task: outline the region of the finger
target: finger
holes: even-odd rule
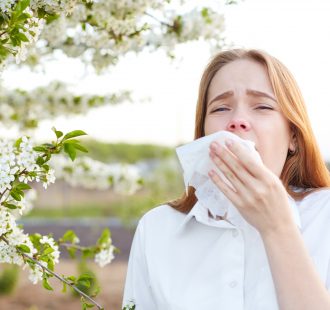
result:
[[[213,151],[215,155],[215,157],[214,157],[217,162],[217,164],[223,166],[224,171],[226,171],[229,175],[229,177],[233,177],[232,174],[234,174],[241,182],[242,183],[246,185],[247,184],[251,181],[251,177],[252,177],[244,168],[240,163],[238,158],[225,147],[217,144],[215,148],[213,143],[210,148],[211,148],[211,156]]]
[[[224,182],[216,172],[212,169],[212,170],[208,172],[208,174],[211,179],[214,183],[221,191],[234,205],[239,206],[240,204],[240,202],[239,195]]]
[[[211,159],[233,186],[236,190],[237,193],[242,194],[247,194],[247,184],[251,185],[250,184],[254,182],[253,177],[243,167],[239,165],[238,161],[231,155],[227,154],[224,156],[223,151],[221,152],[222,156],[218,156],[218,155],[212,151],[210,151],[210,155]],[[223,157],[228,157],[225,161]]]
[[[255,156],[243,146],[241,144],[229,139],[230,140],[226,140],[226,145],[230,152],[231,152],[236,156],[238,157],[240,161],[251,175],[258,179],[262,179],[265,177],[264,173],[264,169],[260,169],[265,167],[261,161],[256,160]]]

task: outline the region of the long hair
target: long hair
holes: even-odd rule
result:
[[[280,178],[289,195],[299,200],[306,196],[309,192],[319,190],[324,187],[330,187],[330,174],[326,166],[321,154],[311,126],[302,94],[294,78],[287,68],[277,59],[263,51],[257,50],[234,49],[225,51],[219,53],[213,57],[205,69],[200,82],[195,121],[195,139],[205,136],[204,129],[204,125],[206,113],[207,95],[209,86],[216,72],[229,63],[239,59],[247,59],[255,61],[261,64],[266,68],[273,90],[283,114],[290,123],[290,127],[294,134],[297,142],[296,151],[292,154],[288,152],[286,160],[281,173]],[[189,186],[187,193],[185,192],[180,198],[166,203],[181,212],[186,213],[190,211],[196,202],[195,189]],[[292,187],[298,187],[304,189],[301,191],[294,191]]]

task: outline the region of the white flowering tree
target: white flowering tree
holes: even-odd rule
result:
[[[78,130],[65,134],[53,128],[56,137],[55,141],[37,146],[33,146],[29,138],[24,136],[16,141],[8,141],[0,140],[0,242],[0,263],[10,263],[29,268],[30,273],[29,278],[35,285],[40,280],[46,289],[53,290],[48,281],[49,277],[55,277],[63,282],[64,288],[68,285],[81,294],[84,308],[93,305],[102,308],[97,302],[77,288],[77,285],[83,283],[88,285],[92,279],[90,275],[84,274],[78,277],[58,275],[54,270],[55,264],[59,262],[59,244],[67,247],[72,257],[78,249],[82,252],[84,257],[94,257],[95,261],[102,267],[111,262],[114,257],[115,248],[112,244],[109,229],[104,230],[96,245],[89,247],[78,246],[79,240],[73,231],[67,231],[57,243],[51,235],[45,236],[38,234],[29,235],[24,233],[23,229],[16,224],[16,219],[19,215],[23,215],[29,207],[29,197],[25,192],[31,190],[30,182],[42,182],[45,188],[55,181],[54,171],[49,165],[49,161],[54,154],[58,154],[64,151],[73,159],[76,150],[87,151],[76,138],[86,134],[82,131]]]
[[[79,58],[86,66],[90,66],[100,73],[116,63],[123,56],[130,51],[139,52],[145,49],[153,50],[164,49],[170,57],[174,57],[174,47],[180,43],[202,39],[209,41],[212,48],[221,48],[225,42],[222,33],[224,26],[223,16],[210,7],[203,6],[178,13],[171,5],[172,0],[0,0],[0,70],[4,71],[6,67],[28,65],[33,67],[59,52],[71,58]],[[10,263],[29,268],[32,283],[42,282],[45,289],[52,289],[47,279],[55,277],[81,294],[83,308],[92,307],[103,308],[96,301],[79,290],[76,285],[83,284],[88,287],[92,276],[84,274],[78,277],[68,276],[59,276],[55,271],[55,265],[60,259],[59,245],[65,246],[73,257],[78,250],[82,252],[83,258],[92,257],[101,267],[111,262],[117,249],[112,245],[110,231],[105,229],[96,244],[89,247],[83,247],[78,244],[79,239],[73,231],[69,231],[56,242],[51,236],[29,235],[25,234],[22,227],[17,226],[16,219],[30,209],[35,195],[29,183],[34,182],[42,182],[45,188],[55,181],[54,168],[59,176],[74,185],[92,186],[104,189],[111,187],[118,191],[132,194],[140,187],[139,173],[131,166],[121,167],[115,164],[110,167],[87,158],[78,158],[73,165],[68,162],[75,160],[77,152],[87,152],[76,137],[86,134],[82,131],[78,130],[65,134],[53,128],[56,138],[53,142],[35,146],[29,137],[23,136],[15,141],[0,140],[0,263]],[[9,127],[14,125],[19,127],[21,131],[37,127],[38,121],[63,114],[84,113],[87,109],[107,104],[115,104],[131,99],[130,92],[124,91],[103,96],[93,95],[77,95],[70,92],[65,85],[59,82],[54,82],[46,87],[41,87],[29,92],[20,89],[8,90],[0,86],[0,122]],[[230,5],[236,1],[230,0],[225,2]],[[133,304],[124,309],[135,309]],[[186,1],[181,1],[182,8]]]

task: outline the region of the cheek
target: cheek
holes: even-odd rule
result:
[[[268,168],[275,174],[279,177],[283,168],[286,159],[287,153],[287,149],[286,144],[284,138],[283,140],[274,138],[272,139],[267,140],[269,141],[264,141],[260,145],[259,149],[259,153],[265,166]]]
[[[215,117],[213,117],[207,116],[204,123],[204,129],[205,135],[208,135],[216,132],[221,130],[225,130],[226,127],[225,122],[221,121]]]

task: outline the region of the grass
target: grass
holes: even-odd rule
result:
[[[83,218],[81,217],[97,218],[116,217],[121,219],[124,225],[129,225],[132,221],[141,217],[144,213],[158,205],[174,198],[175,197],[167,198],[163,195],[153,195],[149,193],[148,194],[128,196],[128,197],[123,196],[122,198],[111,203],[87,204],[80,204],[61,207],[49,207],[35,208],[24,218],[45,218],[49,219],[74,218]]]
[[[130,163],[135,163],[141,160],[152,159],[156,158],[159,159],[165,159],[175,155],[175,151],[173,147],[168,147],[149,144],[139,144],[117,143],[105,143],[94,140],[89,140],[85,139],[83,145],[89,150],[88,156],[96,160],[99,160],[103,162],[115,162]]]

